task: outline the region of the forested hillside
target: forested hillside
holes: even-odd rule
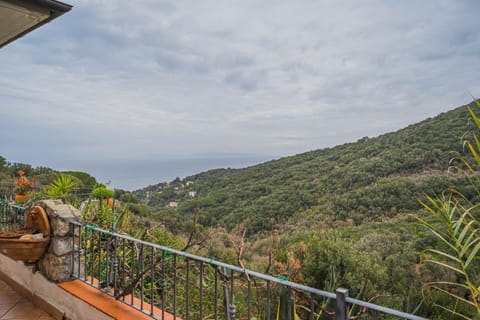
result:
[[[402,213],[410,213],[421,208],[418,201],[426,194],[440,193],[453,185],[461,189],[467,196],[472,194],[461,176],[447,171],[451,160],[463,153],[461,140],[471,127],[468,112],[463,106],[395,132],[372,138],[365,137],[354,143],[349,143],[331,148],[317,150],[279,159],[243,169],[222,169],[212,170],[188,177],[183,181],[177,180],[168,186],[161,184],[137,191],[136,195],[154,209],[164,208],[168,201],[178,201],[178,216],[191,215],[196,204],[201,208],[200,223],[205,226],[223,225],[231,229],[241,222],[247,222],[249,235],[272,229],[272,225],[305,229],[333,225],[357,225],[364,222],[384,220]],[[196,192],[194,199],[187,193],[192,191]],[[187,187],[185,181],[190,181]]]
[[[133,192],[115,190],[114,196],[118,201],[113,207],[103,206],[93,215],[83,212],[87,222],[109,229],[114,218],[121,231],[145,240],[277,276],[284,276],[291,280],[317,288],[332,291],[339,287],[349,288],[350,296],[435,319],[459,319],[443,309],[447,308],[472,316],[476,312],[467,304],[461,304],[449,294],[428,289],[427,283],[433,279],[461,281],[465,276],[455,277],[438,266],[426,263],[422,257],[429,248],[442,249],[446,245],[423,227],[412,217],[428,217],[427,211],[422,208],[419,201],[427,195],[441,194],[452,187],[467,198],[478,204],[478,190],[473,190],[480,180],[473,183],[466,179],[478,175],[477,165],[467,174],[462,171],[461,156],[474,163],[463,148],[462,141],[471,140],[470,131],[480,129],[472,121],[465,105],[393,133],[373,138],[365,137],[356,142],[287,157],[243,169],[217,169],[147,187]],[[0,156],[0,180],[13,182],[13,174],[20,169],[37,179],[47,190],[58,178],[68,176],[75,181],[75,186],[92,187],[97,186],[95,178],[84,172],[60,172],[47,168],[33,168],[27,164],[10,163]],[[472,254],[471,274],[478,275],[480,243]],[[31,197],[57,196],[50,192],[36,192]],[[465,301],[471,297],[464,289],[457,291]],[[62,197],[78,205],[80,201],[74,197]],[[88,199],[95,197],[94,190]]]

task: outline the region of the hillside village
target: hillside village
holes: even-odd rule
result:
[[[177,208],[181,200],[187,198],[195,198],[197,194],[195,190],[194,183],[193,181],[178,178],[170,182],[165,182],[150,186],[134,193],[138,196],[143,198],[143,202],[153,207],[164,207]]]

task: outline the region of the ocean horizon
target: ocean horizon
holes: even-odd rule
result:
[[[178,177],[182,179],[186,177],[212,169],[227,168],[243,168],[274,159],[274,157],[262,156],[233,156],[231,157],[210,157],[188,158],[175,158],[152,160],[88,161],[77,160],[69,162],[62,162],[50,164],[53,169],[63,171],[81,171],[89,173],[96,178],[98,182],[105,183],[111,188],[122,189],[132,191],[162,182],[171,181]]]

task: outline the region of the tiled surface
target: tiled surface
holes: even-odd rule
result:
[[[0,280],[0,320],[55,320],[42,310],[36,307],[27,299],[22,297],[4,282]]]

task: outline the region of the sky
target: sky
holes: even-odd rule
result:
[[[46,165],[79,161],[125,161],[185,158],[203,156],[256,156],[275,158],[340,144],[393,131],[469,102],[472,95],[480,97],[480,1],[468,0],[377,1],[373,0],[218,1],[104,0],[66,1],[74,6],[71,11],[0,50],[0,154],[9,161]]]

